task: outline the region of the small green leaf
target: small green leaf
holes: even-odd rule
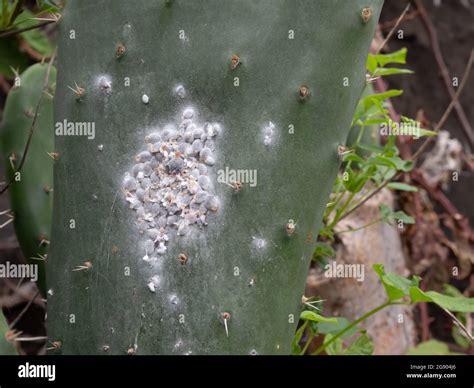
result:
[[[348,191],[352,193],[357,193],[361,191],[370,177],[369,174],[368,174],[361,172],[362,173],[353,174],[349,173],[349,179],[346,183],[345,181],[345,186]]]
[[[408,350],[407,355],[462,355],[459,353],[451,352],[447,344],[436,340],[428,340],[430,341],[423,342],[419,344],[415,347]]]
[[[293,354],[300,355],[302,350],[299,344],[300,342],[306,327],[306,325],[301,325],[297,330],[295,333],[291,346],[292,346],[292,350]]]
[[[408,184],[397,182],[392,182],[388,184],[387,183],[387,188],[394,190],[400,191],[413,192],[417,192],[418,190],[418,188],[414,186]]]
[[[59,7],[54,1],[48,0],[37,0],[37,5],[41,13],[41,14],[48,13],[55,13],[60,12],[60,8]]]
[[[415,224],[416,222],[414,218],[406,214],[406,213],[402,211],[398,211],[393,213],[393,217],[395,220],[403,222],[405,224]]]
[[[43,30],[39,29],[34,29],[21,33],[20,35],[34,51],[43,56],[48,57],[52,55],[54,49],[49,40],[46,34]],[[31,11],[25,10],[18,18],[18,22],[22,22],[22,27],[29,27],[38,23],[34,20],[35,16]]]
[[[372,118],[362,122],[362,126],[367,127],[373,126],[374,125],[378,125],[385,124],[389,121],[385,118]]]
[[[324,317],[312,311],[303,311],[300,316],[300,319],[318,322],[334,323],[338,323],[336,318],[330,318]]]
[[[360,144],[357,145],[357,148],[370,152],[375,153],[379,153],[383,152],[383,147],[378,146],[374,145],[360,143]]]
[[[332,241],[334,241],[335,240],[334,235],[334,233],[332,229],[327,227],[325,227],[321,229],[319,233],[320,236],[328,239]]]
[[[419,137],[433,137],[438,135],[438,132],[433,131],[420,128],[419,131]]]
[[[396,97],[401,95],[404,92],[401,90],[390,90],[385,92],[376,94],[371,94],[367,96],[362,99],[362,103],[366,111],[372,107],[372,106],[378,102],[382,102],[390,98]],[[381,109],[380,105],[379,104],[379,109]]]
[[[385,282],[403,291],[404,295],[409,295],[411,287],[417,287],[421,279],[419,276],[414,276],[410,279],[404,277],[390,272],[385,275],[384,278]]]
[[[429,302],[437,304],[441,307],[453,312],[474,313],[474,298],[458,297],[449,296],[441,294],[435,291],[423,291],[417,287],[410,287],[410,295],[412,302]]]
[[[385,289],[388,299],[391,301],[397,300],[402,298],[406,295],[405,294],[402,290],[395,286],[389,283],[385,280],[385,275],[384,266],[381,264],[374,264],[373,268],[379,277]]]
[[[412,279],[408,279],[394,273],[390,273],[386,274],[384,268],[383,264],[376,264],[372,267],[379,277],[386,291],[389,300],[392,301],[397,300],[409,295],[412,288],[418,286],[420,278],[414,275]]]
[[[464,349],[467,350],[470,348],[471,344],[471,339],[467,338],[463,331],[456,325],[453,325],[451,329],[451,334],[455,342]],[[466,321],[462,323],[465,325]]]
[[[406,64],[407,48],[403,48],[399,50],[388,54],[379,54],[375,56],[376,61],[378,62],[379,66],[383,67],[388,64],[394,64],[392,63],[402,64]]]
[[[333,248],[329,245],[325,243],[321,242],[317,242],[313,253],[313,260],[324,260],[328,258],[333,258],[336,254],[336,253]]]
[[[363,158],[356,154],[347,154],[349,155],[345,155],[343,159],[345,162],[350,161],[352,161],[363,164],[365,161]]]
[[[397,156],[393,156],[389,157],[387,155],[386,159],[388,159],[393,164],[398,171],[401,171],[408,172],[412,170],[414,165],[413,161],[409,160],[403,160]]]
[[[380,77],[392,75],[402,75],[411,74],[415,73],[413,71],[408,69],[394,68],[378,68],[371,74],[375,77]]]
[[[378,66],[378,63],[374,55],[373,54],[369,54],[368,56],[367,63],[366,67],[368,71],[372,74],[374,73]]]
[[[393,162],[390,158],[380,155],[376,155],[375,157],[369,158],[367,162],[371,164],[387,166],[387,167],[398,170],[397,165],[397,164]]]
[[[374,350],[374,346],[372,341],[369,336],[365,333],[363,333],[350,345],[343,351],[343,355],[371,355]]]
[[[456,297],[463,297],[464,295],[455,287],[449,284],[444,284],[443,287],[445,296],[446,295]]]
[[[394,221],[400,221],[406,224],[415,224],[415,219],[404,212],[402,211],[393,212],[390,208],[383,204],[382,203],[379,207],[379,211],[383,222],[387,223],[388,224],[393,224]]]

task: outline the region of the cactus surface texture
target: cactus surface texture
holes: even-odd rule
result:
[[[345,143],[354,111],[365,84],[365,63],[383,1],[285,0],[163,0],[135,2],[117,0],[105,2],[85,0],[68,2],[60,27],[58,87],[55,102],[55,121],[72,131],[56,135],[55,192],[51,253],[48,263],[48,325],[50,342],[58,344],[53,352],[70,354],[288,354],[298,320],[306,275],[324,211],[339,164],[338,146]]]
[[[54,149],[53,114],[53,101],[54,87],[56,80],[56,69],[51,67],[48,81],[48,86],[39,104],[48,72],[48,64],[36,64],[24,71],[16,82],[16,86],[10,91],[6,104],[0,134],[3,158],[6,169],[6,181],[13,180],[10,189],[10,200],[16,233],[23,252],[26,258],[30,263],[38,265],[38,285],[45,296],[45,269],[44,262],[49,244],[53,201],[53,160],[50,155]],[[33,132],[25,160],[20,172],[17,172],[22,160],[34,120],[35,120]],[[35,113],[38,106],[38,111],[35,119]]]

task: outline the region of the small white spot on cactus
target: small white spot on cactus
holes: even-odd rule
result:
[[[173,305],[178,305],[179,303],[179,299],[176,294],[170,294],[168,297],[168,301]]]
[[[255,285],[255,281],[252,277],[249,281],[248,285],[250,286],[248,287],[253,287]]]
[[[177,85],[174,91],[177,96],[182,99],[184,99],[186,96],[186,91],[183,85]]]
[[[103,345],[102,349],[104,352],[108,352],[110,348],[111,347],[107,345]]]
[[[98,200],[98,196],[95,194],[93,194],[92,197],[93,200],[96,201]]]
[[[164,242],[160,242],[158,248],[156,250],[157,254],[162,255],[166,252],[167,248],[168,247],[166,247]]]
[[[109,93],[112,91],[112,81],[109,75],[102,75],[97,78],[96,83],[102,92]]]
[[[152,282],[154,281],[149,281],[147,285],[150,291],[154,293],[156,292],[156,287],[154,283]]]
[[[142,96],[142,101],[144,104],[148,104],[150,100],[148,95],[144,94]]]
[[[149,252],[153,252],[155,245],[154,241],[150,239],[145,242],[145,250],[148,255]]]
[[[103,151],[104,147],[104,146],[105,145],[102,144],[98,145],[97,149],[98,147],[98,151]]]
[[[275,125],[270,121],[263,129],[263,141],[266,146],[270,146],[274,141],[275,129]]]
[[[160,282],[160,279],[158,275],[154,275],[151,279],[151,281],[156,285],[154,286],[159,286]]]
[[[248,353],[253,356],[258,355],[257,351],[254,349],[253,349]]]
[[[47,293],[49,296],[53,296],[54,295],[54,291],[52,288],[48,290]]]
[[[266,248],[267,244],[266,240],[265,240],[261,238],[252,237],[253,241],[253,245],[259,250],[262,250]]]

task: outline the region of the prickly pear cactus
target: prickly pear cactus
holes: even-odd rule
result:
[[[75,354],[288,354],[297,323],[306,274],[323,213],[339,165],[338,146],[345,143],[355,105],[365,85],[365,60],[382,4],[382,0],[316,1],[262,0],[258,1],[184,0],[130,2],[116,0],[107,4],[88,0],[68,3],[60,28],[59,80],[55,103],[56,137],[55,192],[52,245],[48,268],[49,291],[48,308],[49,336],[56,353]]]
[[[48,88],[44,94],[40,104],[26,159],[20,172],[16,172],[21,162],[28,139],[37,106],[44,86],[48,71],[48,64],[36,64],[24,71],[16,81],[15,86],[10,92],[7,99],[0,134],[2,151],[7,181],[13,180],[9,190],[15,230],[24,255],[32,263],[38,265],[38,284],[45,296],[45,270],[44,261],[48,248],[52,215],[53,189],[53,160],[50,156],[54,149],[53,114],[53,101],[54,87],[56,80],[56,71],[54,67],[50,69]]]

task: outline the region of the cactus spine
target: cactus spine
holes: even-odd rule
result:
[[[344,144],[356,104],[365,85],[365,61],[383,1],[379,0],[332,1],[247,0],[145,1],[138,4],[117,0],[105,6],[91,0],[68,2],[60,28],[59,75],[55,107],[55,122],[70,125],[73,136],[57,135],[55,145],[61,156],[55,165],[55,191],[52,244],[48,272],[49,286],[54,292],[48,301],[48,324],[50,341],[62,344],[55,351],[67,354],[288,354],[297,322],[307,269],[331,187],[339,166],[338,145]],[[91,130],[81,135],[78,124]]]

